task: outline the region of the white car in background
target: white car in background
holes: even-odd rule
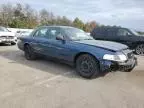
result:
[[[7,29],[8,28],[2,27],[0,25],[0,43],[10,43],[11,45],[15,45],[17,42],[17,36],[16,38],[15,33],[12,32]]]

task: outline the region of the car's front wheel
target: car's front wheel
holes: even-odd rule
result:
[[[36,55],[33,51],[32,49],[29,45],[25,45],[24,48],[25,58],[28,60],[32,60],[36,59]]]
[[[84,54],[82,55],[81,55],[77,58],[76,63],[76,70],[81,76],[85,78],[90,78],[88,79],[96,77],[99,75],[100,71],[99,64],[97,60],[92,56],[88,54]]]
[[[140,44],[139,46],[138,44],[135,50],[136,54],[140,55],[144,55],[144,44]]]
[[[125,72],[130,72],[134,69],[132,68],[130,69],[125,70]]]

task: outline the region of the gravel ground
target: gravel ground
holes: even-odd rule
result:
[[[144,57],[138,57],[138,65],[133,71],[129,73],[123,72],[117,72],[109,73],[102,77],[95,79],[91,80],[87,80],[78,76],[75,72],[74,69],[64,64],[46,60],[42,60],[28,61],[24,58],[24,55],[22,51],[18,50],[16,46],[0,46],[0,107],[3,108],[144,108],[144,64]]]

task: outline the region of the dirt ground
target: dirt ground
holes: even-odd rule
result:
[[[138,57],[138,65],[133,71],[129,73],[123,72],[117,72],[109,73],[103,77],[91,80],[87,80],[77,75],[72,67],[67,66],[67,65],[55,62],[42,59],[42,60],[29,61],[24,58],[23,52],[17,49],[17,46],[0,46],[0,108],[144,108],[144,57]]]

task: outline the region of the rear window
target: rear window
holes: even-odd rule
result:
[[[96,28],[91,32],[91,36],[95,37],[104,36],[102,37],[111,36],[115,36],[116,34],[115,35],[116,31],[115,33],[116,29],[110,28]]]

